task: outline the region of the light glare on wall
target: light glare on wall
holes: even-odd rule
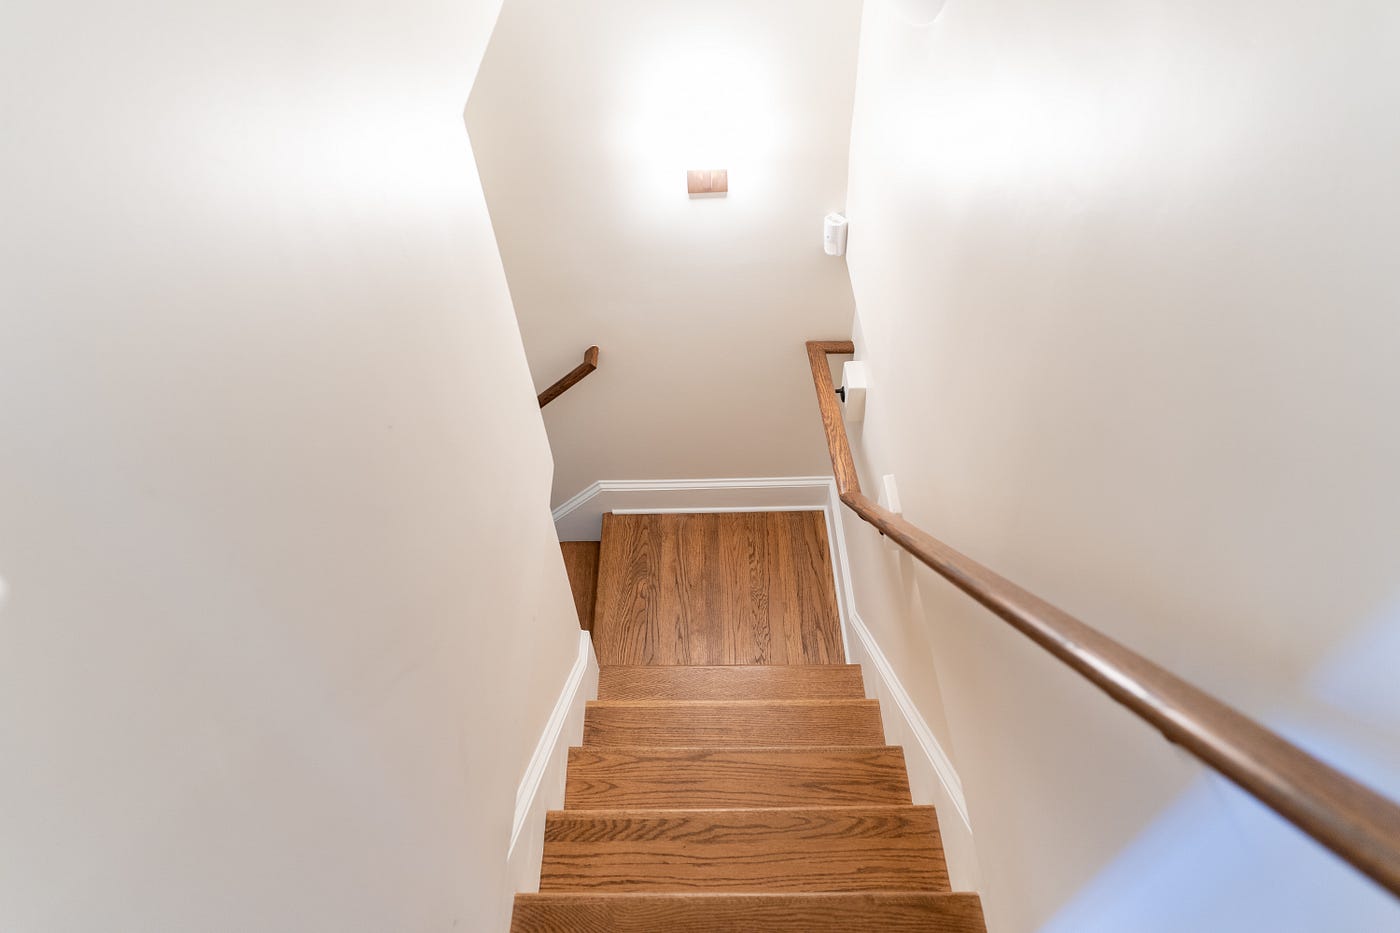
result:
[[[728,173],[743,171],[746,192],[762,188],[757,178],[767,173],[787,129],[784,112],[775,104],[776,78],[762,56],[736,45],[733,35],[699,35],[682,31],[649,49],[642,57],[619,70],[638,78],[618,86],[616,106],[608,109],[616,115],[608,133],[616,155],[632,169],[629,188],[639,195],[638,205],[674,201],[680,173],[703,170],[703,166],[724,166],[726,189]],[[713,188],[701,196],[716,196]]]
[[[890,0],[898,13],[907,24],[917,26],[927,25],[933,22],[942,10],[945,0]]]

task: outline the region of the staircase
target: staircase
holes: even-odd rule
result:
[[[986,933],[976,894],[951,893],[934,810],[913,805],[901,748],[885,746],[879,704],[865,698],[860,668],[840,662],[840,635],[821,513],[605,516],[592,629],[601,666],[598,701],[587,705],[583,746],[570,749],[564,809],[548,814],[539,893],[517,895],[512,933],[657,933],[919,931]]]

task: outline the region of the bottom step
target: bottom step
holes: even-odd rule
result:
[[[914,933],[985,933],[979,897],[968,893],[860,893],[850,894],[522,894],[516,897],[511,933],[759,933]]]

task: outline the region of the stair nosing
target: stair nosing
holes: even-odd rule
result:
[[[630,818],[646,818],[650,814],[692,814],[698,817],[714,817],[724,813],[787,812],[797,811],[819,813],[831,811],[929,811],[936,816],[937,808],[930,804],[854,804],[850,805],[829,805],[782,807],[763,806],[757,807],[739,807],[699,808],[691,807],[669,808],[629,808],[631,807],[581,810],[553,809],[546,812],[548,817],[568,817],[585,814],[587,818],[601,818],[602,814],[624,815]]]
[[[517,892],[516,897],[614,897],[618,898],[647,897],[710,897],[719,898],[764,896],[768,897],[797,896],[854,897],[879,896],[944,896],[981,897],[977,892],[893,886],[880,888],[864,888],[848,890],[793,891],[724,890],[691,889],[675,890],[662,889],[616,890],[597,890],[586,888],[562,888],[526,893]]]
[[[713,669],[722,669],[727,670],[740,669],[760,671],[783,670],[843,670],[860,669],[860,664],[844,663],[826,663],[767,664],[757,663],[714,664],[600,664],[599,669],[604,672],[622,670],[671,671]]]
[[[591,750],[606,750],[643,748],[648,749],[705,751],[714,750],[722,751],[727,750],[746,752],[782,749],[798,751],[820,750],[832,746],[817,746],[799,745],[775,746],[768,744],[737,744],[707,746],[703,745],[664,745],[630,746],[599,744],[588,744],[570,747]],[[849,744],[837,747],[871,751],[891,748],[882,742],[867,745]]]
[[[627,699],[587,700],[587,706],[601,705],[625,707],[640,706],[689,706],[704,705],[729,706],[744,705],[753,706],[764,705],[811,706],[839,704],[878,705],[879,700],[865,697],[802,698],[804,699],[785,698],[763,699]]]

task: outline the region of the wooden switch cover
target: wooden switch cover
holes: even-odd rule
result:
[[[691,170],[687,171],[688,194],[704,194],[727,193],[727,168],[717,170]]]

